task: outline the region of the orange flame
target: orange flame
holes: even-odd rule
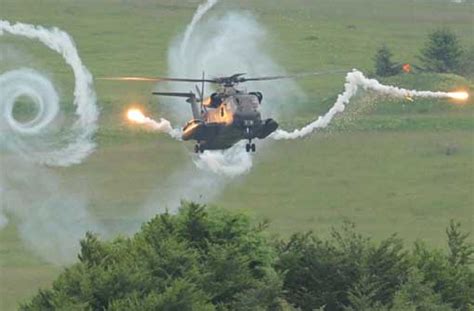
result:
[[[410,73],[411,71],[411,65],[407,63],[405,63],[404,65],[403,63],[402,70],[406,73]]]

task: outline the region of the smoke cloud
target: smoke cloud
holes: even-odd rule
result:
[[[7,21],[0,20],[0,36],[9,34],[39,41],[52,50],[58,53],[71,68],[75,78],[74,91],[75,121],[70,125],[60,123],[57,117],[60,111],[59,96],[55,87],[49,79],[38,71],[26,67],[9,71],[0,75],[0,162],[0,228],[8,223],[5,211],[18,226],[22,240],[38,255],[50,262],[60,264],[72,261],[78,248],[78,242],[87,230],[102,232],[101,227],[87,210],[87,201],[76,191],[72,192],[65,186],[65,182],[50,168],[40,165],[57,166],[67,166],[81,162],[94,151],[95,144],[92,138],[97,128],[98,110],[96,104],[96,96],[93,89],[92,76],[80,59],[74,43],[68,34],[56,28],[47,29],[43,27],[20,23],[12,24]],[[35,106],[36,115],[30,120],[24,122],[16,119],[13,112],[16,104],[20,97],[27,97]]]
[[[97,128],[98,110],[96,104],[96,96],[92,86],[92,76],[80,59],[74,43],[68,34],[56,28],[48,29],[43,27],[20,23],[11,24],[7,21],[0,20],[0,35],[10,34],[38,40],[54,51],[60,54],[73,71],[75,79],[74,98],[77,119],[70,129],[63,128],[55,133],[46,130],[55,118],[59,110],[58,95],[51,83],[38,72],[26,69],[9,72],[0,77],[1,108],[1,126],[2,130],[0,140],[4,146],[30,160],[38,163],[59,166],[66,166],[79,163],[93,151],[95,147],[92,137]],[[20,123],[15,120],[12,114],[15,101],[21,96],[28,96],[37,106],[38,115],[30,122]]]
[[[101,234],[105,234],[102,225],[95,220],[93,215],[87,209],[88,203],[83,192],[75,186],[73,190],[65,181],[49,168],[38,166],[31,162],[11,156],[6,157],[2,156],[0,164],[2,168],[0,184],[7,189],[2,195],[2,209],[8,213],[17,226],[21,240],[37,255],[47,261],[59,265],[74,262],[79,246],[79,240],[84,237],[85,232],[89,230]]]
[[[229,149],[224,151],[206,151],[202,154],[198,156],[198,158],[194,160],[195,165],[200,169],[212,172],[216,174],[223,175],[230,177],[234,177],[247,172],[252,168],[252,159],[250,153],[243,151],[245,150],[243,141],[236,144],[236,145]]]

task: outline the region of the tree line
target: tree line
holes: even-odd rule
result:
[[[474,68],[474,49],[469,50],[463,47],[458,37],[454,32],[447,28],[440,28],[430,33],[424,45],[419,52],[417,57],[420,63],[416,68],[421,71],[441,73],[455,73],[465,75],[472,75]],[[393,54],[387,45],[382,45],[376,52],[374,57],[375,75],[382,77],[392,76],[398,74],[403,70],[409,69],[402,64],[392,61]]]
[[[120,237],[106,242],[89,232],[82,241],[77,263],[65,269],[48,289],[42,289],[30,300],[19,307],[23,310],[328,310],[474,310],[474,272],[472,268],[474,248],[468,241],[468,233],[463,233],[460,224],[452,221],[446,230],[448,246],[447,252],[431,248],[420,242],[408,249],[396,235],[377,242],[358,233],[353,224],[347,223],[332,232],[330,238],[323,239],[311,232],[294,234],[289,239],[280,239],[269,234],[266,222],[257,223],[244,214],[217,208],[208,208],[199,204],[183,202],[177,215],[166,213],[158,215],[149,221],[132,237]]]

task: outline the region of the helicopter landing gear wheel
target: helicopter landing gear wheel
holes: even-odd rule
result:
[[[253,143],[247,143],[246,146],[246,151],[249,152],[251,151],[254,152],[256,151],[256,145]]]
[[[194,147],[194,152],[197,153],[203,153],[205,149],[204,146],[198,143],[198,145],[197,143]]]

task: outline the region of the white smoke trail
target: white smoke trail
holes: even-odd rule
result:
[[[141,125],[151,130],[159,132],[169,134],[173,139],[181,140],[182,133],[181,129],[176,129],[172,127],[170,121],[166,120],[167,119],[162,118],[158,121],[144,115],[141,110],[132,108],[127,112],[127,116],[129,120],[133,122]]]
[[[48,29],[43,27],[20,23],[11,24],[7,21],[0,20],[0,35],[7,33],[32,39],[38,40],[54,51],[60,54],[72,69],[75,79],[74,98],[77,120],[68,131],[62,130],[58,140],[58,130],[54,134],[49,127],[59,111],[59,98],[56,91],[50,82],[36,71],[25,69],[9,72],[0,76],[0,91],[2,95],[0,99],[1,111],[0,119],[2,131],[0,138],[2,145],[12,151],[20,154],[25,158],[35,162],[49,165],[64,166],[79,163],[93,151],[95,147],[92,137],[97,128],[98,110],[96,106],[96,96],[92,87],[93,81],[92,76],[80,59],[73,41],[68,34],[56,28]],[[13,116],[13,107],[20,96],[30,97],[37,107],[38,114],[32,121],[25,123],[17,122]]]
[[[384,85],[374,79],[370,79],[365,77],[362,72],[354,69],[354,70],[346,75],[346,80],[344,92],[338,96],[336,102],[325,115],[321,116],[317,119],[310,123],[300,129],[296,129],[291,132],[288,132],[284,130],[278,130],[270,136],[275,140],[290,139],[295,139],[304,137],[310,134],[317,129],[319,129],[327,127],[335,116],[339,113],[343,112],[353,96],[355,96],[360,88],[364,90],[370,90],[375,92],[379,95],[384,95],[399,98],[410,98],[414,97],[435,98],[458,98],[459,94],[455,92],[439,92],[425,91],[409,90],[392,86]]]
[[[206,2],[198,6],[198,7],[192,19],[191,23],[187,26],[180,48],[180,55],[183,60],[187,55],[185,54],[189,44],[189,40],[194,31],[195,27],[202,18],[219,0],[207,0]]]
[[[76,188],[72,193],[65,185],[65,181],[48,168],[37,165],[35,163],[57,166],[66,166],[79,163],[96,148],[92,138],[97,128],[98,110],[96,104],[96,97],[92,83],[92,76],[80,59],[74,43],[68,34],[56,28],[49,29],[22,23],[11,24],[7,21],[0,20],[0,35],[10,34],[40,41],[50,49],[60,54],[73,71],[75,80],[74,89],[75,121],[71,127],[61,126],[57,117],[60,110],[59,96],[52,82],[36,70],[24,68],[9,71],[0,75],[0,177],[0,228],[9,222],[3,213],[8,211],[17,226],[21,239],[38,255],[50,262],[58,264],[68,263],[74,260],[79,246],[78,242],[88,229],[101,233],[101,227],[88,212],[86,202]],[[24,122],[16,120],[13,112],[16,102],[23,97],[29,98],[36,107],[36,114],[32,120]]]
[[[182,130],[178,128],[173,128],[171,125],[170,121],[166,120],[167,119],[162,118],[158,121],[155,120],[147,117],[145,120],[144,125],[150,129],[156,131],[168,134],[170,136],[175,139],[180,140],[182,135]]]

